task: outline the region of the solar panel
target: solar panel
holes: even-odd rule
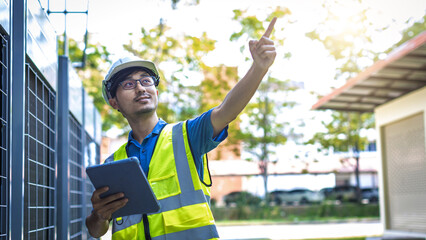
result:
[[[24,239],[55,239],[55,169],[56,165],[55,158],[56,149],[55,144],[56,133],[55,124],[55,110],[56,94],[46,83],[45,79],[39,75],[31,63],[26,63],[26,88],[25,121],[25,146],[24,191]]]
[[[3,31],[0,31],[0,39],[1,43],[0,48],[0,96],[1,101],[0,112],[0,222],[2,222],[0,229],[0,240],[8,239],[8,221],[9,201],[8,203],[9,195],[9,176],[8,172],[9,166],[9,159],[8,155],[9,147],[9,134],[8,136],[9,129],[8,125],[9,113],[9,94],[8,61],[8,42],[6,36]]]

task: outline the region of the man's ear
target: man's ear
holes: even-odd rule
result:
[[[111,98],[109,99],[109,103],[114,109],[118,110],[118,106],[117,102],[115,98]]]

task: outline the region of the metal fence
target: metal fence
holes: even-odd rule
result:
[[[90,158],[95,163],[99,163],[100,161],[100,154],[98,154],[100,151],[100,147],[97,143],[96,145],[94,139],[86,132],[84,133],[85,137],[85,146],[86,152],[85,150],[87,162],[90,162]],[[86,177],[84,182],[85,190],[85,196],[83,196],[85,201],[85,206],[83,207],[84,215],[89,216],[92,210],[91,198],[93,190],[94,192],[94,188],[93,186],[89,179]],[[94,239],[89,234],[85,228],[84,236],[88,239]],[[91,164],[86,164],[89,165]]]
[[[37,0],[14,1],[11,5],[10,1],[0,0],[0,86],[0,224],[0,240],[23,239],[65,239],[80,240],[91,239],[85,226],[85,218],[91,211],[90,198],[94,188],[85,175],[85,166],[100,163],[100,123],[99,114],[94,107],[92,100],[88,96],[67,57],[58,57],[56,51],[57,47],[56,36],[46,14]],[[60,65],[59,59],[65,60]]]
[[[24,198],[24,239],[54,239],[55,221],[55,198],[56,194],[55,185],[55,168],[56,164],[55,157],[55,144],[56,136],[55,121],[56,115],[55,111],[56,94],[47,84],[43,77],[37,73],[32,64],[27,63],[26,68],[26,97],[25,118],[26,122],[25,127],[25,168],[24,179],[25,183]]]
[[[80,123],[70,114],[69,119],[69,159],[70,177],[69,181],[70,185],[70,222],[69,226],[70,232],[70,239],[82,239],[82,230],[84,225],[83,212],[83,201],[84,193],[83,188],[84,180],[82,176],[83,165],[82,132],[82,127]]]
[[[3,240],[8,238],[8,222],[7,220],[9,215],[8,213],[9,183],[9,176],[8,171],[9,167],[8,146],[8,135],[9,129],[8,125],[9,113],[9,93],[8,62],[8,43],[5,32],[0,26],[0,38],[1,42],[0,57],[0,97],[1,101],[0,112],[0,222],[2,223],[0,227],[0,239]]]

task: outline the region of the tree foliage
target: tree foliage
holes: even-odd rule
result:
[[[409,28],[405,29],[402,33],[402,37],[400,41],[386,51],[388,53],[395,49],[409,40],[413,38],[419,34],[425,31],[426,31],[426,14],[420,21],[416,22],[413,23]],[[407,24],[409,21],[411,20],[407,20]]]
[[[292,90],[288,82],[273,78],[268,75],[261,83],[255,96],[248,105],[243,113],[248,119],[249,125],[245,128],[243,128],[238,138],[242,140],[245,150],[253,156],[253,160],[258,161],[259,167],[262,173],[264,181],[265,198],[268,198],[267,182],[268,180],[268,170],[267,168],[270,156],[273,152],[271,146],[285,143],[288,138],[284,135],[286,123],[276,117],[286,103],[284,102],[280,103],[280,100],[285,100],[286,93]],[[257,16],[248,14],[247,11],[238,10],[234,10],[234,15],[233,19],[237,21],[241,24],[241,30],[231,35],[230,40],[235,41],[241,39],[260,39],[266,30],[262,23],[269,22],[275,17],[282,18],[292,13],[286,8],[277,7],[265,20],[259,20]],[[276,45],[282,45],[284,39],[275,39],[273,35],[270,37],[274,40]],[[245,45],[240,48],[242,53],[245,49]],[[247,62],[250,59],[246,58]]]
[[[246,150],[254,156],[256,160],[265,161],[265,162],[269,161],[269,154],[275,153],[269,148],[272,146],[276,146],[285,144],[287,140],[288,127],[288,123],[278,118],[278,114],[280,114],[284,108],[292,108],[296,103],[288,98],[289,93],[296,90],[298,88],[294,86],[293,87],[290,81],[282,81],[275,78],[269,77],[260,84],[257,95],[254,100],[249,103],[245,110],[245,114],[247,115],[249,124],[248,128],[243,129],[241,137],[244,141]]]
[[[387,26],[378,27],[374,25],[369,15],[371,10],[363,5],[363,1],[352,0],[346,1],[328,0],[323,5],[327,13],[323,22],[321,22],[315,30],[306,35],[312,39],[320,41],[335,59],[339,61],[340,65],[337,70],[336,77],[345,77],[348,79],[363,70],[363,66],[359,64],[360,59],[366,58],[370,59],[372,63],[377,60],[379,53],[367,48],[372,42],[372,35],[387,28]],[[333,112],[331,122],[327,123],[323,122],[324,127],[328,130],[324,133],[320,132],[315,134],[314,136],[308,143],[318,143],[327,150],[330,146],[339,151],[349,151],[358,146],[359,150],[363,150],[366,145],[367,137],[360,137],[360,130],[374,128],[374,116],[370,113],[359,114],[355,113]],[[387,51],[389,52],[426,29],[426,16],[420,21],[415,23],[403,32],[401,41]],[[337,29],[330,29],[336,26],[336,21],[343,21],[334,10],[351,7],[358,10],[351,13],[344,22],[349,24]]]
[[[311,144],[319,143],[324,149],[332,148],[336,151],[345,152],[356,150],[363,151],[368,144],[368,140],[367,137],[360,134],[361,129],[367,129],[374,128],[374,117],[372,113],[363,113],[365,114],[342,112],[334,111],[332,114],[332,120],[329,122],[322,122],[327,132],[318,132],[306,143]]]
[[[361,65],[359,60],[370,60],[367,62],[372,63],[377,60],[378,54],[369,48],[372,43],[372,34],[382,30],[386,27],[380,28],[375,27],[370,17],[371,9],[365,6],[362,1],[354,0],[348,1],[326,0],[323,5],[326,15],[322,22],[320,22],[315,30],[306,34],[306,36],[314,40],[320,41],[323,45],[336,60],[338,64],[336,71],[336,78],[348,79],[357,75],[365,66]],[[363,146],[366,140],[366,137],[360,137],[359,133],[362,128],[370,128],[374,127],[374,118],[372,114],[364,114],[358,117],[358,113],[333,112],[332,121],[328,123],[323,122],[324,127],[328,130],[325,133],[321,132],[315,134],[314,137],[307,143],[319,143],[323,148],[327,149],[331,146],[338,151],[347,151],[356,146]],[[342,15],[343,10],[348,15]]]
[[[326,18],[318,26],[315,30],[306,35],[312,39],[319,40],[336,60],[339,66],[336,72],[336,78],[348,79],[355,76],[366,67],[370,66],[378,59],[379,53],[375,52],[371,47],[373,33],[376,33],[384,30],[389,26],[381,26],[374,25],[369,15],[371,10],[364,6],[362,1],[347,1],[327,0],[324,5],[327,11]],[[357,190],[357,197],[360,201],[359,156],[357,151],[364,150],[368,142],[367,136],[361,136],[361,130],[374,128],[374,115],[371,113],[365,113],[333,112],[332,117],[332,121],[328,123],[323,122],[326,132],[317,132],[312,139],[307,142],[311,144],[320,143],[321,147],[327,149],[331,147],[337,151],[350,152],[354,151],[356,162],[354,173],[355,172]],[[408,37],[418,33],[423,26],[423,22],[415,25],[412,28],[404,32],[402,41],[408,40]],[[346,16],[338,16],[338,12],[333,12],[333,10],[351,7],[356,10]],[[361,64],[367,60],[369,65]]]
[[[124,129],[128,126],[127,122],[120,112],[115,110],[106,103],[102,95],[102,81],[104,78],[105,69],[110,63],[109,57],[110,55],[105,46],[103,46],[99,43],[93,44],[89,43],[86,47],[86,61],[83,68],[77,68],[77,73],[82,80],[83,85],[88,94],[92,97],[96,108],[100,113],[102,120],[102,130],[106,131],[110,129],[114,126],[120,129]],[[83,58],[83,46],[74,40],[69,38],[68,43],[70,61],[74,63],[80,63]],[[63,55],[63,49],[61,47],[58,54]],[[64,42],[59,41],[60,47]]]
[[[169,122],[179,121],[191,118],[219,104],[233,85],[225,85],[222,80],[231,78],[235,84],[237,72],[226,70],[225,75],[220,77],[221,81],[214,85],[208,81],[202,84],[200,82],[192,83],[191,72],[206,73],[215,69],[205,65],[202,59],[206,54],[214,49],[215,41],[208,38],[205,32],[199,37],[184,35],[172,35],[169,27],[161,23],[152,29],[141,28],[141,37],[138,36],[123,46],[129,53],[155,62],[159,67],[161,82],[159,86],[160,100],[158,111],[159,116]],[[86,90],[94,99],[95,105],[100,112],[103,120],[103,131],[109,130],[113,126],[125,130],[124,135],[129,130],[127,121],[120,113],[106,104],[102,96],[101,87],[104,72],[109,66],[109,52],[99,44],[88,44],[87,49],[87,59],[85,67],[81,69],[77,69]],[[72,62],[80,62],[83,55],[82,46],[70,38],[69,43],[69,56]],[[171,71],[162,71],[164,66],[173,66]],[[205,98],[205,94],[211,94],[213,98]],[[61,48],[59,54],[63,54]]]
[[[110,54],[105,47],[99,43],[94,44],[90,42],[90,35],[89,37],[89,43],[85,48],[86,55],[85,62],[82,63],[84,44],[77,42],[72,39],[68,39],[69,58],[72,63],[84,64],[76,69],[78,74],[82,80],[85,89],[89,95],[93,98],[95,106],[101,115],[102,121],[102,130],[106,131],[110,129],[114,126],[119,129],[130,130],[127,121],[121,113],[108,106],[102,95],[102,82],[105,71],[111,63],[109,58]],[[139,46],[145,49],[139,52],[131,41],[123,47],[138,56],[155,57],[149,60],[156,62],[162,61],[165,59],[181,63],[182,57],[178,58],[172,57],[173,52],[170,50],[181,50],[186,48],[188,55],[186,64],[190,66],[189,69],[197,69],[200,63],[201,57],[208,52],[214,49],[214,41],[207,38],[206,34],[199,38],[188,36],[184,36],[185,41],[183,45],[178,44],[180,40],[172,37],[168,37],[160,43],[157,38],[163,35],[163,25],[160,23],[156,28],[148,30],[142,29],[143,38],[141,40],[142,44]],[[188,105],[183,106],[179,109],[170,107],[169,101],[159,105],[159,112],[166,120],[171,119],[181,119],[189,116],[193,116],[199,113],[198,109]],[[170,0],[172,9],[177,9],[177,4],[195,5],[199,4],[199,0]],[[173,94],[175,98],[187,91],[192,93],[189,96],[195,91],[191,91],[191,87],[185,88],[179,83],[176,87],[181,90],[184,89],[183,92],[175,91]],[[58,37],[58,46],[63,46],[63,36]],[[58,55],[64,55],[63,48],[58,48]],[[166,85],[162,87],[160,84],[160,89],[167,91]],[[178,78],[172,76],[173,81]],[[179,70],[183,71],[184,67]],[[163,74],[162,79],[165,79]]]
[[[200,106],[199,103],[200,93],[198,89],[199,82],[191,85],[192,78],[188,75],[192,72],[200,72],[205,66],[202,61],[202,57],[215,48],[215,41],[208,38],[206,33],[199,37],[184,35],[177,36],[170,33],[170,28],[166,25],[160,22],[155,28],[147,30],[144,28],[141,29],[141,37],[124,45],[124,48],[131,53],[143,59],[148,59],[156,63],[160,67],[161,82],[159,86],[160,98],[158,110],[158,115],[166,121],[171,122],[179,121],[193,117],[199,113]],[[173,66],[173,71],[166,72],[162,70],[162,66]]]
[[[199,4],[200,0],[186,0],[182,2],[186,3],[184,4],[191,5],[195,5]],[[171,5],[172,9],[177,9],[177,5],[182,1],[180,0],[171,0]]]
[[[257,18],[257,16],[249,15],[246,10],[239,10],[237,9],[233,11],[234,15],[233,20],[238,21],[241,25],[241,30],[232,34],[230,37],[230,41],[235,41],[241,39],[241,38],[246,39],[260,39],[266,30],[263,25],[265,22],[269,22],[275,17],[280,18],[280,21],[283,21],[285,16],[292,14],[288,8],[280,7],[276,7],[267,17],[267,18],[262,21]],[[282,45],[285,39],[276,39],[272,33],[271,39],[273,39],[276,45]],[[243,45],[240,49],[242,53],[247,45]],[[250,60],[249,58],[246,58],[246,62]]]
[[[236,83],[238,79],[237,69],[233,67],[220,66],[216,67],[210,67],[203,63],[203,57],[215,48],[215,41],[211,39],[204,32],[200,37],[185,35],[173,35],[168,26],[160,22],[159,26],[148,30],[141,28],[141,37],[131,41],[123,47],[131,53],[144,59],[151,59],[158,65],[162,80],[159,87],[160,98],[157,114],[167,122],[173,122],[185,120],[196,116],[212,108],[217,106],[222,102],[226,95]],[[235,147],[240,140],[235,136],[239,136],[239,120],[238,118],[232,122],[228,132],[228,137],[224,144],[226,146],[232,146],[235,154],[240,155],[239,148]],[[192,80],[190,76],[191,72],[202,73],[201,81],[194,84],[187,84]],[[171,66],[173,67],[172,71],[165,69]]]
[[[214,67],[203,66],[205,79],[201,82],[200,89],[202,93],[199,99],[200,104],[200,112],[204,112],[208,110],[221,104],[227,94],[234,86],[238,81],[238,69],[235,67],[229,67],[223,65]],[[231,151],[237,156],[241,154],[239,146],[241,143],[241,139],[237,136],[240,136],[240,128],[239,126],[241,122],[240,117],[237,117],[234,121],[229,124],[228,132],[228,136],[221,146],[215,149],[215,151],[217,154],[216,159],[221,159],[222,150],[222,146],[231,147]]]
[[[323,10],[326,14],[324,19],[317,26],[315,30],[306,34],[306,36],[314,40],[320,41],[323,45],[336,60],[338,64],[336,72],[336,78],[342,78],[347,79],[354,76],[366,67],[365,62],[368,62],[370,65],[377,60],[378,54],[371,49],[373,34],[384,30],[388,26],[375,26],[371,17],[372,11],[370,8],[366,7],[362,0],[357,0],[342,1],[336,0],[326,0],[323,4]]]
[[[263,161],[268,161],[268,157],[271,152],[268,148],[269,145],[285,144],[286,138],[283,133],[285,124],[279,121],[276,117],[278,112],[282,106],[277,99],[270,97],[276,94],[284,94],[292,88],[288,87],[287,82],[267,76],[260,85],[256,95],[248,105],[244,111],[249,120],[249,128],[243,129],[239,138],[243,141],[246,148],[254,156],[256,160]],[[233,19],[237,21],[241,24],[241,30],[231,35],[230,40],[236,41],[241,38],[247,39],[259,39],[265,31],[263,23],[270,21],[275,17],[283,18],[291,12],[286,8],[277,7],[265,20],[259,20],[256,16],[247,14],[247,11],[238,10],[234,10],[234,15]],[[277,45],[283,42],[284,39],[276,40],[272,34],[271,38],[275,41]],[[244,50],[243,46],[240,50]]]

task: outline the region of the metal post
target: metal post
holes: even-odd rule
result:
[[[87,204],[86,200],[86,196],[88,189],[86,189],[87,184],[86,183],[86,178],[87,178],[85,170],[86,166],[86,151],[87,151],[86,147],[86,143],[85,122],[85,110],[86,112],[85,105],[85,93],[84,88],[81,89],[82,99],[82,113],[81,134],[81,138],[82,138],[81,142],[83,154],[82,155],[82,176],[84,176],[82,180],[83,184],[82,193],[83,200],[82,202],[83,208],[82,210],[83,214],[82,216],[84,220],[83,221],[83,230],[87,230],[86,226],[85,221],[87,215],[86,210]],[[84,231],[84,238],[85,240],[88,234],[87,231]]]
[[[63,51],[64,56],[68,56],[69,54],[68,39],[67,32],[67,28],[65,27],[64,34]],[[65,16],[64,22],[65,20],[65,25],[66,27],[67,21],[67,14],[65,14],[65,15],[64,18]]]
[[[82,63],[79,63],[79,67],[82,68],[85,66],[86,51],[87,45],[87,34],[88,36],[87,27],[88,16],[89,0],[88,0],[87,4],[87,10],[85,11],[68,11],[67,8],[67,0],[63,0],[65,1],[65,7],[64,11],[51,11],[50,8],[50,0],[48,2],[48,7],[47,12],[49,15],[53,13],[54,14],[64,14],[64,35],[63,33],[64,38],[63,47],[62,45],[63,51],[63,55],[65,56],[69,56],[69,40],[67,34],[67,14],[86,14],[86,25],[85,44],[85,48],[83,52],[82,61]]]
[[[59,56],[58,61],[59,65],[58,74],[58,97],[57,111],[58,121],[57,167],[58,176],[57,181],[57,239],[68,239],[69,231],[68,227],[69,225],[69,204],[70,200],[69,189],[69,168],[68,164],[69,142],[69,83],[68,71],[69,63],[68,57],[64,56]]]
[[[26,87],[25,80],[26,35],[27,31],[26,25],[27,1],[25,0],[19,1],[10,1],[11,7],[11,62],[10,66],[11,86],[10,132],[11,144],[11,155],[13,159],[10,165],[11,194],[10,199],[10,233],[11,239],[23,239],[24,200],[24,166],[25,157],[24,153],[25,145],[24,143],[25,139],[25,95]]]

